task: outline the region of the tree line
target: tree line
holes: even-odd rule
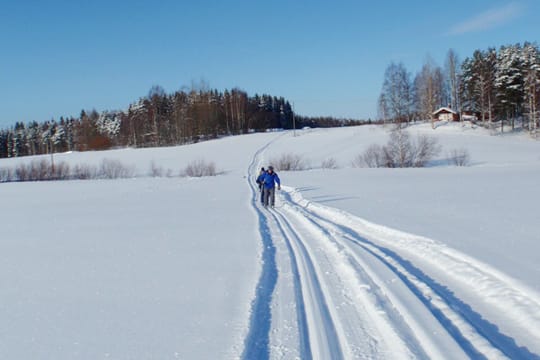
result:
[[[460,114],[479,121],[482,125],[492,128],[495,122],[499,122],[502,130],[504,125],[509,125],[514,129],[518,125],[536,136],[540,115],[540,50],[536,43],[527,43],[510,45],[484,50],[475,50],[473,54],[461,61],[455,51],[450,49],[447,54],[444,67],[439,66],[431,59],[427,59],[418,73],[413,77],[402,63],[391,63],[386,69],[378,104],[379,117],[386,122],[408,122],[414,119],[433,120],[433,112],[442,107],[449,107]]]
[[[129,105],[126,111],[82,111],[78,117],[61,117],[58,121],[52,120],[40,123],[33,121],[29,123],[17,122],[13,128],[0,130],[0,158],[25,156],[70,151],[102,150],[117,147],[149,147],[187,144],[229,135],[235,135],[278,128],[287,129],[306,127],[322,127],[356,125],[362,123],[355,120],[346,120],[327,117],[317,117],[295,116],[290,102],[283,98],[269,95],[259,95],[249,96],[245,91],[238,89],[220,91],[207,89],[203,84],[197,88],[177,91],[168,95],[161,86],[153,86],[147,96]]]

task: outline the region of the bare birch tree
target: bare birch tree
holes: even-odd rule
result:
[[[445,66],[446,74],[446,80],[448,84],[448,90],[450,98],[450,105],[453,110],[461,114],[461,105],[459,99],[460,98],[459,94],[460,64],[458,56],[454,49],[450,49],[447,54]]]

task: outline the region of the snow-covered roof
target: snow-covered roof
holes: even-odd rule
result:
[[[447,107],[442,107],[440,108],[434,112],[433,111],[433,115],[435,115],[443,111],[448,112],[455,114],[456,114],[458,113],[453,110]]]

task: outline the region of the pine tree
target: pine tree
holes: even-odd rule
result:
[[[479,112],[482,123],[485,127],[488,119],[490,127],[494,116],[493,110],[496,103],[495,94],[496,79],[497,57],[495,49],[489,49],[485,51],[476,50],[473,54],[473,58],[466,58],[462,65],[462,69],[463,95],[462,93],[463,104],[467,106],[470,111]]]
[[[515,119],[518,118],[522,111],[522,107],[524,96],[524,83],[523,70],[524,66],[521,54],[521,46],[518,44],[510,46],[504,46],[500,48],[497,58],[496,75],[495,83],[497,91],[497,95],[500,111],[504,117],[511,119],[512,130],[515,128]]]
[[[524,106],[529,119],[528,124],[528,129],[531,135],[535,138],[537,137],[537,133],[539,117],[539,112],[538,112],[540,100],[540,51],[536,45],[526,43],[523,48],[523,61],[524,69],[523,67],[524,87]]]

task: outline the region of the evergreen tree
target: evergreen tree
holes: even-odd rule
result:
[[[528,123],[528,129],[532,136],[536,138],[537,134],[538,124],[540,115],[538,110],[540,106],[540,52],[537,45],[526,43],[522,49],[523,55],[524,100],[524,109],[529,120]]]
[[[524,85],[523,70],[524,66],[521,54],[521,45],[518,44],[514,45],[501,47],[497,57],[496,78],[495,82],[497,90],[498,107],[501,116],[511,120],[512,129],[515,129],[515,121],[520,115],[522,111],[522,105],[524,97]]]

